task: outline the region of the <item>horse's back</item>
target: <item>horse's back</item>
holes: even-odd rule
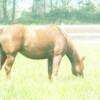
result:
[[[25,30],[26,28],[24,39],[24,44],[22,50],[21,48],[21,53],[22,53],[27,56],[33,58],[31,57],[36,58],[45,58],[49,56],[53,56],[53,53],[55,50],[56,54],[60,51],[58,50],[64,50],[65,42],[64,37],[59,29],[56,25],[51,25],[47,26],[26,26]]]
[[[65,43],[65,39],[63,35],[59,29],[56,25],[42,26],[36,26],[20,25],[12,25],[6,28],[5,29],[2,35],[2,44],[3,48],[6,53],[11,53],[19,51],[23,53],[24,55],[36,57],[38,58],[39,57],[41,58],[48,55],[52,55],[53,51],[53,50],[64,49]]]
[[[28,55],[26,56],[33,58],[31,57],[36,58],[46,58],[46,56],[48,56],[52,55],[53,50],[54,46],[54,42],[55,40],[52,35],[51,28],[49,30],[49,26],[38,26],[40,27],[36,26],[26,26],[26,29],[24,37],[24,42],[22,50],[21,48],[21,53],[25,54],[23,55]]]

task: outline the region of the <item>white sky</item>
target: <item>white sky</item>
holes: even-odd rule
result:
[[[24,9],[27,10],[27,8],[30,8],[32,4],[32,0],[23,0],[19,1],[18,5],[21,11],[22,10]]]

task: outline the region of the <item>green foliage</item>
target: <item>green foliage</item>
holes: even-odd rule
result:
[[[97,14],[95,8],[92,4],[88,4],[87,6],[83,7],[81,9],[78,10],[75,10],[72,12],[72,17],[77,19],[76,20],[79,20],[80,22],[82,22],[82,23],[95,23],[95,22],[98,23],[98,21],[96,22],[95,18],[96,18],[97,15],[96,15]],[[75,16],[73,16],[74,14]],[[97,19],[98,20],[98,19]],[[100,22],[99,23],[100,23]]]
[[[31,23],[40,24],[55,23],[61,24],[59,23],[74,24],[78,24],[82,23],[83,24],[90,23],[94,24],[92,23],[100,23],[100,12],[96,12],[96,11],[93,6],[89,5],[85,7],[83,7],[80,9],[73,9],[70,11],[66,9],[57,8],[45,14],[39,15],[35,15],[35,14],[30,12],[26,12],[24,11],[19,19],[16,19],[15,22],[16,23],[33,24]]]
[[[98,7],[97,9],[93,2],[89,2],[83,6],[80,6],[79,9],[77,9],[70,7],[69,9],[68,5],[66,6],[64,2],[63,1],[63,0],[62,1],[62,6],[60,7],[54,6],[54,4],[51,6],[53,6],[52,10],[51,8],[46,12],[44,13],[43,1],[40,0],[36,1],[38,0],[33,0],[34,2],[32,7],[34,8],[28,11],[24,11],[22,12],[20,17],[12,21],[11,22],[8,18],[8,20],[5,20],[1,19],[0,22],[2,24],[11,24],[16,23],[31,24],[41,24],[56,23],[61,24],[59,23],[72,24],[99,24],[100,22],[100,11]],[[37,5],[34,4],[36,3]],[[47,8],[49,8],[48,6]]]

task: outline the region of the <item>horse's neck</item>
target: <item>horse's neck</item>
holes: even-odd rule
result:
[[[76,65],[77,64],[80,62],[80,59],[76,49],[73,44],[71,40],[67,41],[70,42],[68,44],[67,51],[67,55],[71,63],[72,64]]]

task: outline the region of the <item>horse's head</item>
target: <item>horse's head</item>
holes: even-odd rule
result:
[[[76,76],[82,76],[83,78],[84,74],[83,72],[84,70],[84,65],[83,61],[85,58],[84,56],[78,63],[73,65],[72,69],[72,73]]]

